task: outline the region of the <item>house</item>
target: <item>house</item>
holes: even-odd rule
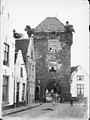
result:
[[[72,67],[71,70],[71,93],[72,97],[78,99],[87,98],[89,95],[89,76],[88,75],[83,68],[79,65],[78,66]]]
[[[15,51],[17,52],[19,50],[23,51],[22,52],[24,62],[26,70],[27,76],[27,81],[26,85],[27,83],[26,90],[26,97],[27,95],[26,100],[26,104],[32,104],[30,103],[34,102],[35,96],[35,59],[34,50],[33,37],[30,37],[32,38],[16,40],[16,45],[15,43],[16,49]]]
[[[14,105],[18,106],[17,107],[21,104],[25,104],[26,100],[26,83],[27,77],[26,70],[23,58],[22,51],[21,50],[17,50],[19,51],[15,53],[15,60],[14,75]]]
[[[3,27],[1,23],[0,25],[0,120],[2,120],[2,90],[3,78],[2,74],[3,64],[3,59],[2,61],[3,55],[3,38],[2,33]],[[3,1],[1,0],[0,3],[0,23],[4,22],[3,21],[3,16],[4,18],[3,11]]]
[[[0,12],[1,12],[0,15],[0,22],[3,24],[0,24],[1,26],[0,25],[1,30],[0,31],[1,33],[0,40],[2,40],[2,43],[0,47],[1,48],[0,52],[1,50],[1,55],[0,64],[1,62],[0,68],[1,66],[0,70],[2,67],[2,72],[0,74],[1,77],[0,82],[2,79],[2,87],[0,87],[2,90],[1,89],[2,93],[2,97],[1,96],[0,98],[2,98],[2,106],[3,109],[13,106],[13,96],[14,80],[14,56],[15,46],[15,42],[13,38],[13,34],[11,26],[11,22],[10,13],[7,8],[6,1],[2,0],[1,1],[2,5],[0,4],[1,5]]]

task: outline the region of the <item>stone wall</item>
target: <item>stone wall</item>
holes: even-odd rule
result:
[[[71,50],[72,38],[72,34],[66,34],[56,33],[52,34],[48,33],[36,33],[34,36],[34,42],[36,62],[36,81],[39,80],[40,80],[40,96],[41,98],[44,94],[43,92],[45,88],[46,83],[50,80],[54,80],[58,82],[58,83],[62,89],[62,93],[69,93],[70,91],[70,87],[69,82],[71,67]],[[50,72],[50,71],[53,65],[54,66],[55,72]],[[56,45],[53,44],[54,40],[56,40],[55,43]],[[52,41],[49,41],[50,40]],[[51,45],[52,44],[54,45]]]

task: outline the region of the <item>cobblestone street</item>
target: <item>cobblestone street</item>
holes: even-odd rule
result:
[[[85,118],[84,114],[85,114],[87,109],[79,104],[76,104],[75,102],[74,106],[71,107],[69,103],[62,103],[64,104],[56,103],[54,104],[50,103],[46,103],[42,105],[35,108],[34,108],[27,110],[26,110],[22,112],[20,112],[7,116],[4,117],[4,120],[43,120],[41,119],[46,120],[51,120],[49,119],[58,120],[85,120]]]

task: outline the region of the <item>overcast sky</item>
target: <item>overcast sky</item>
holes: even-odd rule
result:
[[[80,65],[89,73],[88,71],[89,69],[89,34],[88,30],[89,20],[89,6],[88,2],[85,2],[85,0],[9,0],[9,2],[8,2],[10,6],[10,11],[12,23],[13,30],[15,28],[17,32],[20,32],[25,33],[24,30],[24,29],[26,25],[30,25],[33,29],[34,28],[39,24],[47,17],[56,17],[62,22],[65,24],[67,20],[68,22],[74,26],[75,32],[73,36],[73,43],[71,51],[71,66]]]

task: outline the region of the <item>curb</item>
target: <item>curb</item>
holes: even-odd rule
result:
[[[44,103],[40,103],[40,104],[33,106],[29,106],[29,107],[18,110],[8,113],[6,113],[2,115],[3,117],[9,115],[19,112],[20,112],[33,108],[37,107],[43,104]]]

